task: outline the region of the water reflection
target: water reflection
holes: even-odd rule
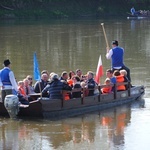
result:
[[[106,110],[95,114],[91,114],[85,115],[81,117],[70,118],[63,120],[58,121],[38,120],[9,120],[5,119],[1,120],[0,129],[1,127],[0,134],[0,149],[12,149],[17,150],[22,149],[26,150],[31,149],[43,149],[41,150],[48,149],[64,149],[66,148],[71,149],[75,149],[84,145],[83,149],[92,149],[90,148],[98,149],[99,147],[103,149],[112,149],[115,147],[120,147],[124,146],[125,139],[124,138],[125,134],[125,130],[130,123],[131,117],[131,109],[132,105],[126,105],[122,107],[117,107],[113,109]],[[136,103],[135,107],[141,107],[141,103]]]

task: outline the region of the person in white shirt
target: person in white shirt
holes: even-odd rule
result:
[[[18,86],[13,72],[10,68],[11,61],[10,63],[9,59],[5,59],[7,60],[4,60],[4,68],[0,70],[0,78],[1,94],[2,100],[4,103],[4,100],[7,94],[8,95],[13,94],[13,90],[17,91],[15,92],[18,93]]]

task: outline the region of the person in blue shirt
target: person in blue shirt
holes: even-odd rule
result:
[[[134,7],[133,6],[130,10],[130,11],[133,16],[137,16],[140,15],[140,11],[136,11]]]
[[[107,69],[106,72],[106,77],[110,79],[111,83],[116,84],[116,77],[113,76],[113,71],[111,69]]]
[[[136,15],[136,12],[134,7],[132,7],[130,11],[132,15]]]
[[[116,70],[120,70],[125,69],[127,72],[127,76],[129,80],[130,81],[131,81],[130,74],[130,69],[126,66],[124,64],[124,49],[118,46],[119,45],[117,40],[113,40],[115,41],[112,41],[112,49],[107,48],[106,58],[109,59],[111,59],[111,64],[113,72]]]
[[[10,68],[11,63],[9,59],[5,59],[3,65],[4,63],[4,68],[0,70],[0,84],[2,92],[1,93],[3,103],[6,96],[7,95],[14,94],[14,90],[16,94],[17,92],[18,94],[18,86],[13,72]]]

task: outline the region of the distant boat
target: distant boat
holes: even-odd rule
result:
[[[128,15],[127,19],[143,19],[150,18],[150,11],[144,11],[140,10],[139,13],[140,14],[134,15],[130,14],[132,13],[127,13],[129,16]]]
[[[128,16],[127,19],[143,19],[150,18],[150,16]]]

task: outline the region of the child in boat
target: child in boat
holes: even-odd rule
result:
[[[24,90],[25,86],[24,88],[24,82],[23,81],[19,81],[18,84],[18,92],[17,97],[18,95],[19,100],[21,103],[22,104],[29,105],[29,102],[25,92],[25,88]]]
[[[129,82],[129,79],[127,78],[127,74],[126,70],[122,69],[124,70],[120,70],[120,74],[124,76],[124,82]],[[125,86],[127,90],[129,86],[127,85],[129,84],[125,85]]]
[[[117,91],[122,91],[126,90],[126,88],[124,84],[122,83],[126,81],[124,81],[124,76],[120,74],[119,70],[115,70],[113,74],[116,78],[117,83],[121,83],[123,84],[117,85]]]
[[[111,84],[111,80],[108,78],[106,78],[104,82],[104,85],[108,85],[104,87],[101,89],[102,94],[107,93],[111,93],[112,89],[112,86],[109,84]]]
[[[22,81],[18,81],[18,90],[21,95],[25,97],[26,97],[25,89],[24,82]]]

